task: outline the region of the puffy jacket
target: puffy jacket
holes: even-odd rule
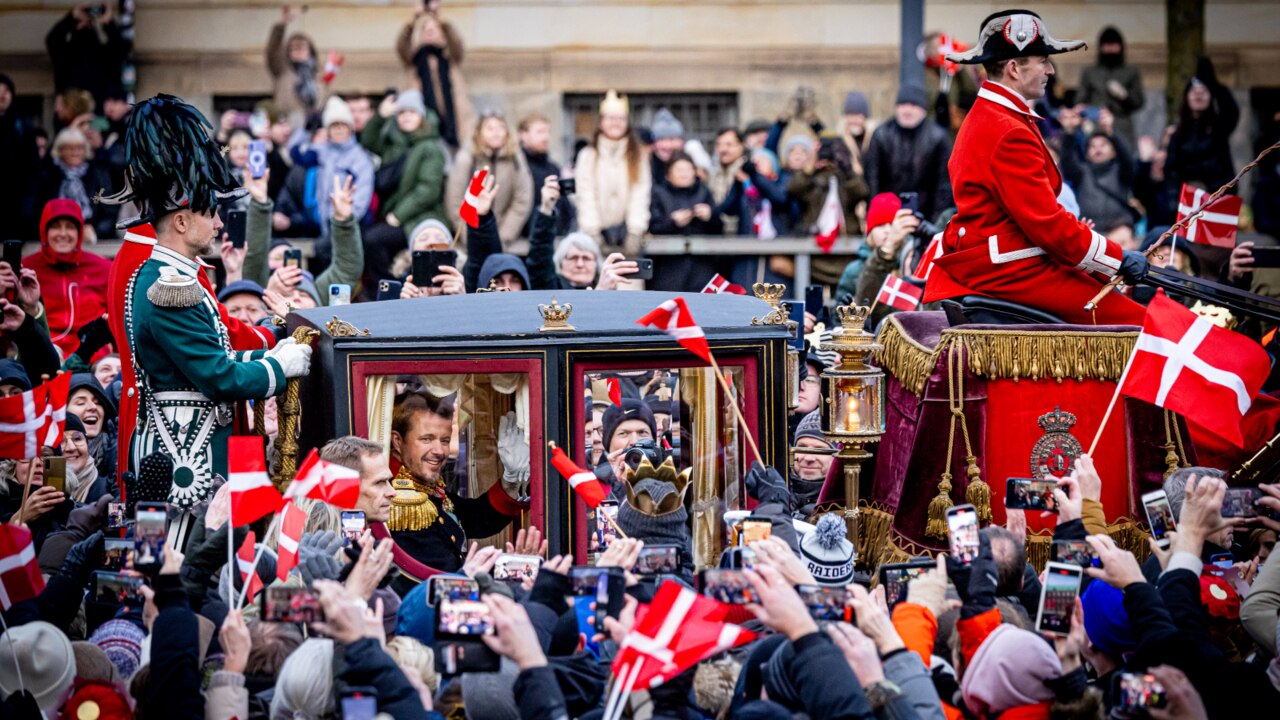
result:
[[[951,143],[946,131],[934,122],[927,119],[914,129],[903,128],[894,120],[879,127],[872,137],[864,161],[866,179],[872,197],[883,192],[916,192],[919,196],[919,209],[926,218],[933,219],[943,210],[955,205],[947,166],[951,152]]]
[[[41,252],[24,260],[24,266],[35,271],[39,280],[51,339],[65,357],[75,351],[79,344],[77,333],[81,327],[106,313],[107,281],[110,262],[104,258],[82,250],[83,234],[83,221],[80,209],[76,202],[66,199],[52,199],[45,205],[40,222]],[[69,253],[55,253],[48,244],[47,229],[51,221],[63,217],[72,218],[80,228],[75,250]]]
[[[370,120],[361,136],[361,142],[372,152],[379,154],[384,168],[404,157],[398,187],[385,201],[382,207],[388,214],[394,214],[404,229],[411,229],[429,217],[450,223],[444,204],[445,174],[445,158],[441,148],[435,112],[428,110],[422,126],[412,134],[401,131],[399,127],[376,114]]]
[[[697,179],[691,187],[681,188],[673,186],[665,180],[652,187],[649,232],[654,235],[719,235],[723,233],[722,217],[716,212],[717,204],[708,188]],[[698,204],[708,205],[712,210],[711,218],[706,222],[694,216],[688,224],[679,227],[671,217],[672,213],[679,210],[691,210]]]

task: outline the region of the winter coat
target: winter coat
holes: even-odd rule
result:
[[[789,197],[798,201],[803,208],[803,213],[796,231],[807,231],[816,224],[828,194],[833,170],[825,169],[810,173],[798,173],[793,175],[787,188]],[[870,197],[867,183],[861,175],[853,174],[838,181],[837,190],[844,217],[844,235],[856,235],[861,233],[861,222],[856,213],[856,207]]]
[[[647,152],[642,153],[638,175],[635,183],[630,180],[626,157],[627,139],[611,140],[601,135],[594,145],[585,146],[578,155],[575,165],[579,229],[602,243],[604,230],[624,224],[628,241],[626,253],[630,256],[639,248],[638,239],[648,230],[650,221],[650,204],[653,181],[650,172]]]
[[[205,712],[201,691],[201,675],[199,665],[199,634],[196,616],[189,606],[187,596],[177,575],[159,575],[154,579],[155,603],[159,611],[152,629],[150,656],[151,675],[143,703],[154,712],[161,712],[167,718],[202,720]]]
[[[51,200],[61,198],[61,186],[66,174],[48,157],[42,165],[36,196],[37,207],[42,207]],[[115,227],[119,207],[94,203],[91,208],[92,216],[88,223],[93,227],[98,239],[116,238],[119,234]],[[87,197],[91,199],[97,196],[100,191],[109,195],[113,190],[108,171],[94,160],[85,159],[90,166],[82,179]],[[81,207],[82,215],[86,208]]]
[[[49,30],[45,40],[54,71],[54,90],[59,93],[72,87],[89,91],[94,97],[97,106],[101,107],[108,91],[121,89],[122,65],[131,49],[132,42],[124,38],[119,24],[113,21],[97,27],[77,28],[78,22],[69,11]]]
[[[533,206],[533,182],[523,154],[513,144],[494,155],[477,155],[474,148],[460,150],[454,158],[454,164],[446,186],[446,205],[452,215],[460,208],[474,172],[485,167],[489,167],[490,175],[496,179],[498,187],[491,211],[495,214],[504,251],[510,248],[513,242],[520,238]]]
[[[330,141],[315,146],[319,167],[314,188],[319,224],[323,234],[328,234],[330,217],[332,213],[330,195],[333,190],[335,176],[342,180],[349,172],[354,178],[353,187],[354,195],[352,215],[357,223],[363,220],[371,205],[374,185],[374,166],[370,155],[353,136],[347,143],[339,144]]]
[[[372,687],[375,691],[378,712],[387,714],[399,720],[420,720],[443,719],[437,712],[425,710],[418,694],[394,660],[382,649],[378,640],[365,637],[347,646],[335,642],[333,663],[335,691],[339,694],[349,688]]]
[[[73,200],[53,199],[46,204],[41,216],[40,231],[41,251],[24,259],[24,266],[34,270],[40,282],[42,299],[52,340],[65,357],[74,352],[79,345],[77,334],[81,327],[99,318],[106,312],[107,282],[110,261],[97,255],[82,250],[83,229],[80,231],[74,252],[63,255],[56,254],[48,244],[46,229],[52,220],[59,217],[69,217],[82,226],[80,208]]]
[[[461,71],[464,50],[461,36],[449,22],[435,18],[440,25],[445,42],[443,47],[428,46],[419,42],[418,37],[427,19],[424,15],[403,26],[397,38],[396,51],[406,69],[405,86],[421,90],[428,108],[434,110],[440,119],[439,130],[442,137],[451,148],[459,147],[459,138],[469,137],[474,125],[474,110],[469,98]]]
[[[561,167],[551,159],[548,154],[535,152],[522,147],[521,149],[532,179],[533,199],[530,215],[523,232],[524,237],[532,237],[534,216],[539,212],[541,205],[541,190],[547,177],[552,176],[563,177]],[[555,231],[557,235],[567,234],[570,230],[575,213],[568,194],[562,193],[555,206],[556,218]]]
[[[1199,182],[1211,192],[1224,185],[1234,177],[1235,171],[1229,143],[1230,137],[1239,122],[1240,114],[1239,108],[1230,89],[1215,83],[1211,86],[1213,106],[1217,107],[1216,118],[1206,115],[1185,124],[1179,123],[1169,140],[1164,168],[1166,181],[1172,193],[1172,199],[1175,203],[1183,183]]]
[[[317,200],[316,185],[319,168],[313,165],[294,164],[288,173],[284,185],[276,198],[275,209],[289,218],[290,226],[280,233],[280,237],[314,237],[320,235],[319,214],[316,206]]]
[[[293,120],[297,120],[309,113],[314,112],[323,107],[328,95],[329,86],[315,79],[316,95],[315,102],[309,106],[304,105],[295,91],[298,70],[289,58],[288,45],[293,39],[298,38],[305,40],[310,48],[313,61],[310,72],[317,77],[325,62],[318,54],[313,42],[300,32],[285,38],[286,24],[281,22],[272,26],[265,51],[267,68],[273,79],[273,102],[278,111],[290,115]],[[293,126],[298,127],[303,123],[295,122]]]
[[[1085,138],[1079,132],[1063,136],[1063,146],[1060,154],[1063,176],[1074,189],[1082,216],[1091,219],[1098,228],[1107,228],[1121,222],[1130,223],[1134,220],[1134,215],[1127,201],[1132,195],[1134,164],[1124,140],[1115,135],[1109,138],[1115,150],[1115,157],[1111,160],[1097,165],[1083,159]]]
[[[708,181],[709,190],[716,203],[726,205],[721,219],[726,233],[731,235],[742,234],[740,227],[750,228],[750,222],[741,220],[745,215],[748,219],[745,197],[740,194],[733,194],[733,190],[738,183],[737,174],[748,162],[746,155],[728,166],[717,163]],[[734,202],[730,205],[727,201],[731,195]]]
[[[329,301],[329,286],[335,284],[345,284],[355,288],[360,282],[364,264],[364,253],[360,228],[353,210],[353,216],[344,221],[337,222],[331,221],[331,233],[332,249],[330,265],[315,277],[315,285],[324,305]],[[255,200],[250,203],[246,221],[246,253],[243,266],[243,278],[257,283],[265,289],[272,273],[267,265],[272,237],[271,219],[274,205],[270,202],[263,204]]]
[[[539,210],[534,213],[531,225],[529,250],[525,260],[526,267],[530,275],[531,289],[540,290],[554,290],[577,289],[574,285],[560,275],[554,261],[554,255],[556,247],[555,235],[556,215],[549,216],[544,214]]]
[[[382,204],[381,209],[387,214],[394,214],[403,229],[410,230],[427,218],[434,218],[449,223],[444,203],[445,159],[439,140],[434,113],[429,110],[422,126],[412,135],[402,132],[399,127],[376,114],[370,120],[360,138],[365,147],[382,158],[382,168],[387,167],[403,158],[399,186]]]
[[[1079,89],[1078,102],[1087,105],[1102,107],[1108,109],[1114,117],[1114,131],[1133,147],[1136,140],[1132,117],[1145,104],[1145,99],[1140,70],[1135,67],[1123,64],[1116,67],[1105,66],[1100,62],[1087,68],[1083,72]],[[1126,99],[1121,100],[1113,96],[1107,89],[1107,84],[1113,80],[1119,82],[1127,93]]]
[[[694,184],[686,188],[677,188],[665,180],[653,187],[651,198],[649,232],[654,235],[719,235],[723,233],[722,218],[715,212],[717,205],[709,189],[696,178]],[[679,226],[671,217],[672,213],[679,210],[690,210],[698,204],[708,205],[712,210],[711,218],[706,222],[694,216],[687,225]]]
[[[952,191],[947,165],[951,152],[951,142],[945,129],[927,119],[915,128],[905,129],[893,120],[881,125],[873,134],[864,159],[866,179],[871,197],[883,192],[899,193],[918,192],[920,212],[928,219],[936,218],[941,211],[954,206]],[[851,211],[846,206],[846,216]]]

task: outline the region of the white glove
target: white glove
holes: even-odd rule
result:
[[[304,376],[309,373],[311,364],[312,348],[308,345],[289,344],[285,346],[283,343],[274,349],[275,353],[272,357],[280,364],[286,378],[295,378]]]
[[[288,337],[279,341],[278,341],[274,347],[270,349],[265,353],[265,357],[274,357],[285,347],[296,345],[296,341],[292,337]]]
[[[500,420],[498,444],[499,456],[504,468],[503,481],[504,489],[516,491],[518,498],[527,495],[527,486],[530,474],[530,449],[519,426],[514,412],[510,412]]]

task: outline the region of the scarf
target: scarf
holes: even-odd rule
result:
[[[422,87],[425,104],[439,119],[439,129],[441,137],[452,147],[458,147],[457,131],[450,66],[443,47],[423,44],[414,54],[414,65]]]
[[[89,462],[84,469],[68,473],[67,484],[72,498],[75,502],[83,504],[87,502],[87,496],[98,478],[99,473],[95,463]]]
[[[79,205],[86,224],[93,218],[93,206],[83,180],[91,166],[87,161],[75,167],[68,166],[59,158],[55,157],[52,162],[64,173],[59,190],[59,197],[73,200]]]
[[[315,109],[319,95],[316,77],[316,61],[313,57],[304,61],[293,63],[295,77],[294,82],[294,93],[302,105],[309,110]]]

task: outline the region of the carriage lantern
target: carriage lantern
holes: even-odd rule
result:
[[[883,348],[864,327],[870,311],[870,307],[852,305],[836,307],[836,316],[841,325],[832,332],[832,341],[822,345],[821,350],[837,352],[840,359],[838,364],[822,372],[824,406],[820,416],[822,430],[827,440],[839,449],[837,453],[843,464],[845,487],[845,515],[851,541],[857,542],[857,521],[861,464],[873,456],[866,449],[866,445],[877,442],[884,433],[885,376],[881,369],[868,364],[869,355]]]

